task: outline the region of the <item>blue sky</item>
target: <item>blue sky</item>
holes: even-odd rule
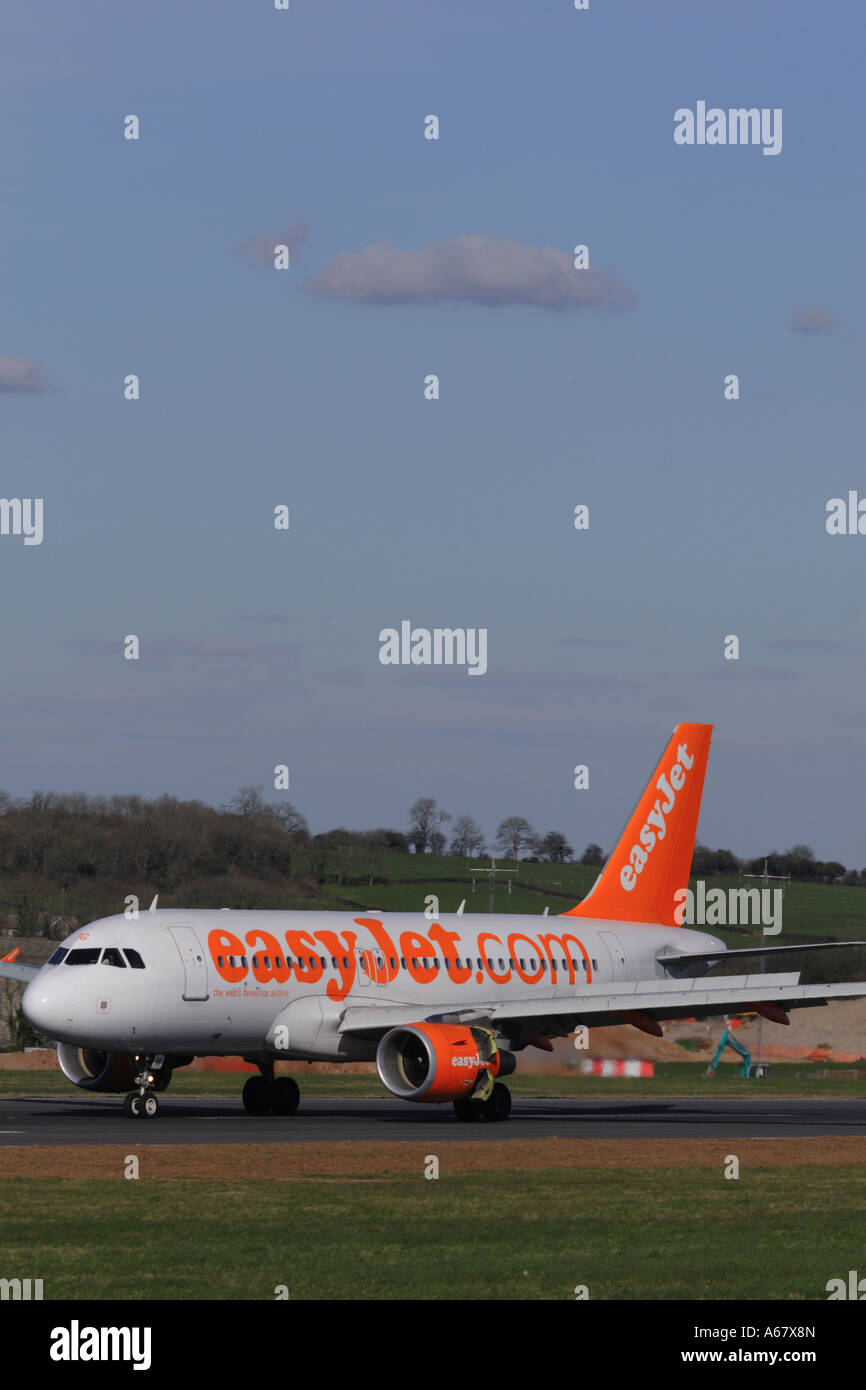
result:
[[[290,795],[314,827],[401,825],[418,794],[478,818],[489,833],[509,813],[609,848],[674,723],[688,718],[716,724],[700,837],[748,854],[801,841],[859,868],[866,864],[862,814],[865,538],[827,536],[826,500],[866,486],[863,462],[863,18],[847,3],[604,3],[578,14],[568,0],[419,4],[297,0],[282,14],[267,0],[70,6],[52,1],[7,14],[1,58],[3,358],[31,365],[37,389],[0,389],[5,497],[44,497],[43,545],[0,536],[3,786],[16,796],[43,789],[177,794],[220,803],[241,783],[268,784],[275,763],[291,767]],[[410,252],[471,235],[560,252],[588,243],[592,268],[635,295],[634,307],[537,307],[514,298],[490,306],[456,295],[385,304],[321,295],[311,286],[341,256],[383,241]],[[378,632],[407,618],[417,625],[488,628],[488,674],[379,665]],[[673,111],[697,103],[783,108],[783,151],[675,146]],[[306,222],[291,272],[278,272],[238,249]],[[790,327],[795,310],[825,311],[831,326],[808,334]],[[126,373],[140,374],[142,399],[122,400]],[[574,764],[590,765],[590,791],[573,791]],[[125,634],[140,635],[141,660],[122,660]],[[276,504],[292,508],[289,533],[272,530]],[[725,634],[740,636],[740,661],[721,659]],[[740,375],[740,401],[721,396],[727,372]],[[141,118],[139,142],[121,138],[128,112]],[[590,505],[590,531],[572,527],[575,504]],[[423,399],[426,374],[440,375],[440,400]],[[440,140],[422,138],[427,114],[440,117]]]

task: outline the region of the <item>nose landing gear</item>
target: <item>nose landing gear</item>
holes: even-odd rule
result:
[[[135,1084],[139,1089],[127,1094],[123,1103],[123,1114],[131,1118],[155,1118],[159,1112],[159,1104],[154,1089],[160,1079],[158,1074],[162,1069],[165,1059],[163,1054],[148,1055],[136,1054],[134,1060],[139,1069],[135,1077]]]

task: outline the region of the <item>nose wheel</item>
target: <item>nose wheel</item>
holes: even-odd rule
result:
[[[159,1103],[153,1088],[159,1080],[159,1073],[162,1068],[164,1060],[164,1055],[151,1055],[145,1056],[137,1055],[134,1060],[140,1066],[135,1078],[135,1083],[138,1089],[127,1094],[123,1103],[123,1112],[127,1117],[136,1119],[155,1118],[159,1112]]]
[[[159,1103],[155,1094],[151,1091],[145,1091],[144,1093],[134,1092],[128,1094],[124,1099],[123,1110],[126,1116],[132,1118],[155,1118],[159,1112]]]

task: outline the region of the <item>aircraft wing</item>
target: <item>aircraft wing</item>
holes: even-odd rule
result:
[[[28,984],[41,969],[40,965],[16,962],[20,946],[0,959],[0,978],[10,978]]]
[[[799,973],[708,978],[669,979],[619,983],[589,991],[543,999],[490,1001],[470,1005],[453,1001],[432,1008],[420,1006],[349,1007],[344,1013],[339,1031],[369,1038],[380,1036],[395,1026],[423,1022],[465,1023],[488,1020],[491,1024],[525,1021],[555,1021],[559,1032],[565,1024],[569,1032],[582,1023],[592,1026],[616,1025],[629,1021],[627,1016],[637,1014],[657,1020],[709,1017],[746,1011],[758,1004],[773,1004],[785,1010],[825,1004],[834,999],[866,996],[866,982],[799,985]]]
[[[780,955],[814,951],[830,952],[862,947],[866,946],[865,941],[852,941],[848,942],[835,942],[792,944],[780,946],[759,946],[704,952],[680,952],[667,948],[656,955],[656,960],[665,967],[679,967],[697,964],[721,963],[727,960],[738,959],[745,957],[772,958]]]

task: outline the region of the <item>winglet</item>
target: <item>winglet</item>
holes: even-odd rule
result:
[[[4,963],[11,963],[15,961],[20,953],[21,947],[18,946],[0,959]]]
[[[687,889],[713,725],[680,723],[675,730],[620,839],[587,897],[563,916],[676,926],[677,890]]]

